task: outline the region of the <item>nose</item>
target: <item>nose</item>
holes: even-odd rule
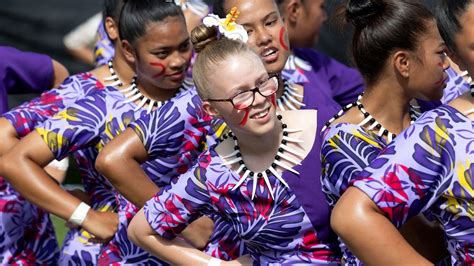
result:
[[[170,65],[170,68],[175,69],[183,69],[187,63],[189,59],[188,53],[182,53],[178,51],[175,51],[172,56],[172,58],[169,65]]]
[[[265,103],[266,102],[268,97],[262,96],[259,92],[255,91],[254,92],[254,100],[252,105],[254,106],[258,106]],[[271,97],[270,95],[269,97]]]
[[[254,35],[256,39],[255,40],[257,46],[265,46],[271,42],[272,40],[272,35],[269,33],[267,29],[261,28],[257,30]]]

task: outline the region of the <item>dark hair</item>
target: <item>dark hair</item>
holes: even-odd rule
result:
[[[469,6],[474,1],[470,0],[441,0],[436,9],[436,17],[440,33],[446,44],[449,49],[455,52],[458,51],[454,40],[454,36],[462,30],[459,19],[467,10]]]
[[[181,17],[185,23],[185,19],[181,7],[177,6],[173,1],[161,0],[124,0],[124,5],[121,12],[119,22],[119,35],[122,40],[127,40],[132,46],[137,39],[145,34],[146,27],[152,22],[159,22],[164,20],[168,17]]]
[[[418,46],[420,36],[428,31],[428,27],[427,22],[434,18],[432,13],[419,1],[415,0],[349,0],[344,8],[346,22],[350,22],[354,27],[354,32],[352,44],[353,59],[359,70],[364,77],[368,85],[373,84],[379,77],[390,54],[396,49],[405,49],[411,51],[415,51]]]
[[[120,14],[120,12],[122,9],[124,2],[123,0],[106,0],[104,1],[103,12],[103,20],[105,21],[106,16],[107,17],[111,17],[117,24],[118,25]]]

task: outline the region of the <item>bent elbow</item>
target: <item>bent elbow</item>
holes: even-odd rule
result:
[[[96,170],[103,175],[107,177],[111,170],[114,166],[114,163],[117,161],[114,155],[108,152],[105,149],[101,152],[100,152],[96,160],[95,165]]]
[[[336,234],[340,236],[344,235],[346,229],[351,226],[350,222],[348,222],[352,219],[348,218],[352,215],[350,212],[346,212],[346,207],[338,203],[334,208],[331,214],[330,221],[330,223],[331,227]]]

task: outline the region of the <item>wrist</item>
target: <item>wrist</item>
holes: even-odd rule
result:
[[[68,220],[68,222],[79,226],[83,226],[82,225],[86,219],[87,216],[91,208],[90,207],[90,206],[83,202],[81,202],[76,208],[71,215]]]

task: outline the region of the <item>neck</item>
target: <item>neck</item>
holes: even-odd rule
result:
[[[125,86],[130,84],[132,79],[135,74],[132,65],[128,63],[120,49],[116,49],[116,52],[114,57],[112,61],[114,70],[115,72],[118,76],[120,80],[124,83],[124,88]]]
[[[367,88],[361,101],[367,111],[381,124],[391,132],[397,134],[410,125],[410,104],[411,98],[403,93],[403,89],[397,82],[381,81],[374,85]],[[396,84],[395,86],[391,84]]]
[[[255,135],[243,134],[239,132],[234,132],[238,140],[238,144],[242,154],[244,158],[245,155],[250,156],[260,156],[271,155],[273,161],[273,157],[276,152],[277,151],[281,141],[282,131],[279,120],[275,122],[275,130],[271,130],[268,134],[256,136]]]
[[[140,92],[145,96],[150,99],[157,101],[165,101],[170,99],[174,97],[179,89],[179,87],[175,89],[164,89],[157,87],[152,84],[148,84],[145,82],[140,81],[139,77],[137,80],[137,86]]]

